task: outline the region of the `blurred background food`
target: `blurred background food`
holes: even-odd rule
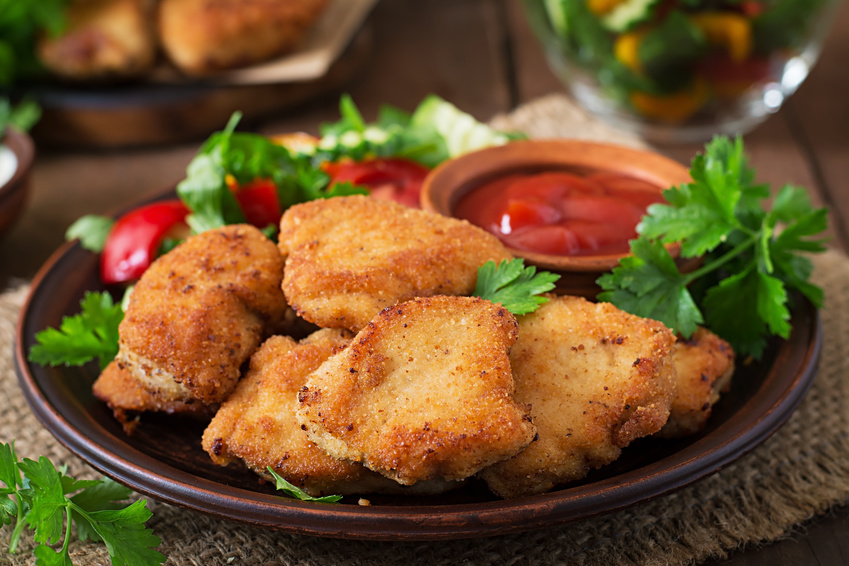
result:
[[[57,77],[73,80],[90,80],[140,76],[151,69],[155,61],[156,47],[154,24],[154,4],[148,0],[74,0],[64,8],[64,28],[58,34],[42,33],[36,42],[36,56],[48,71]]]
[[[32,132],[38,144],[60,147],[112,148],[198,140],[224,125],[233,111],[242,111],[247,120],[290,108],[341,87],[357,74],[369,56],[371,37],[362,24],[377,0],[0,0],[0,92],[16,100],[29,95],[41,105],[44,117]]]
[[[717,133],[733,134],[748,130],[776,111],[806,77],[817,58],[836,0],[523,0],[527,15],[545,49],[550,65],[575,98],[594,115],[658,141],[701,141]]]
[[[170,60],[181,70],[190,74],[202,74],[254,64],[287,52],[297,46],[324,9],[328,0],[218,0],[214,2],[207,0],[160,0],[157,30],[164,50]]]
[[[41,5],[35,0],[22,0],[0,17],[0,49],[13,47],[17,59],[29,61],[25,66],[0,59],[9,68],[0,74],[7,85],[16,80],[26,80],[44,76],[73,81],[100,81],[145,77],[162,61],[189,75],[196,76],[253,65],[290,52],[299,45],[324,11],[329,0],[48,0]]]

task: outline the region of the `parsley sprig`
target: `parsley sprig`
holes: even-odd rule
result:
[[[97,358],[102,369],[117,355],[119,338],[118,327],[124,316],[124,312],[120,303],[115,304],[109,292],[86,292],[81,302],[81,312],[75,315],[63,317],[59,329],[48,328],[39,332],[34,336],[37,342],[29,351],[28,359],[35,363],[54,366],[63,364],[67,366],[78,366]]]
[[[292,484],[275,472],[271,466],[267,466],[267,470],[275,480],[275,488],[289,496],[303,501],[307,501],[323,503],[335,503],[342,499],[342,495],[332,495],[316,497],[309,494],[305,491]]]
[[[503,260],[497,267],[494,261],[488,261],[478,269],[478,280],[473,295],[502,305],[513,314],[520,315],[532,312],[548,300],[537,295],[553,290],[556,282],[561,276],[548,272],[537,272],[534,266],[525,267],[523,259],[517,258],[510,260]]]
[[[78,539],[103,542],[106,546],[114,566],[147,566],[164,563],[166,557],[155,549],[162,541],[143,525],[151,516],[144,500],[138,500],[128,505],[120,504],[131,496],[131,490],[107,478],[99,480],[77,480],[67,475],[64,468],[57,470],[51,461],[42,455],[37,461],[29,459],[18,460],[13,444],[0,444],[0,480],[4,485],[0,490],[0,525],[14,525],[8,553],[15,553],[23,531],[27,526],[34,530],[34,539],[37,544],[34,553],[40,566],[68,566],[72,564],[69,553],[72,523],[76,525]]]
[[[731,343],[742,356],[761,357],[770,334],[788,338],[790,330],[789,290],[797,290],[821,308],[824,299],[822,290],[808,281],[814,267],[805,253],[825,251],[824,239],[819,236],[827,227],[827,208],[813,209],[806,190],[788,185],[778,191],[769,210],[763,204],[770,196],[769,186],[754,184],[754,170],[749,167],[742,140],[717,137],[693,160],[690,171],[693,182],[663,192],[668,204],[653,204],[638,227],[639,237],[631,242],[631,256],[622,259],[619,266],[597,281],[605,291],[598,297],[634,314],[658,320],[686,337],[703,323]],[[693,272],[681,274],[664,245],[680,241],[682,258],[705,257],[702,266]]]

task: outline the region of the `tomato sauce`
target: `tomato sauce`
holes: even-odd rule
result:
[[[616,173],[597,173],[581,176],[572,173],[555,171],[529,174],[515,173],[479,185],[463,196],[454,209],[455,216],[464,218],[498,236],[507,246],[524,251],[567,256],[624,253],[628,251],[628,241],[636,237],[636,227],[650,204],[664,201],[657,187],[645,181]]]

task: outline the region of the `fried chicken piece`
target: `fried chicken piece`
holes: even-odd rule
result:
[[[269,480],[274,480],[266,470],[270,465],[279,476],[314,496],[337,494],[403,492],[400,485],[356,463],[332,458],[310,441],[295,418],[298,401],[297,394],[309,374],[329,357],[343,349],[350,342],[351,336],[347,331],[324,329],[316,332],[297,343],[289,337],[277,336],[270,337],[250,359],[250,369],[218,411],[203,434],[202,445],[215,463],[223,466],[240,459],[248,468]],[[417,490],[418,494],[434,494],[452,486],[443,482],[429,484],[425,490]]]
[[[37,50],[39,59],[53,74],[67,79],[84,80],[139,76],[151,69],[155,61],[156,47],[153,25],[153,6],[151,0],[76,0],[67,7],[67,27],[57,38],[46,35],[39,40]]]
[[[127,434],[131,434],[138,422],[138,415],[143,412],[152,411],[193,416],[206,419],[211,418],[215,411],[215,406],[208,406],[191,399],[184,401],[180,400],[172,401],[151,394],[139,384],[130,371],[117,362],[113,360],[103,371],[93,385],[93,392],[95,397],[107,403],[116,419],[121,422]]]
[[[124,319],[119,327],[119,351],[116,360],[129,371],[141,387],[164,403],[197,401],[209,405],[222,402],[233,389],[241,374],[240,367],[256,349],[270,329],[275,328],[286,318],[286,303],[279,286],[282,279],[283,261],[274,244],[257,229],[247,224],[223,227],[194,236],[154,262],[137,283],[131,295]]]
[[[515,455],[534,439],[535,429],[528,416],[528,408],[513,401],[513,378],[507,353],[516,339],[516,319],[503,307],[478,298],[441,296],[415,299],[384,310],[359,333],[348,348],[328,360],[313,373],[299,393],[298,420],[315,443],[334,457],[358,462],[404,485],[437,478],[456,481],[470,476],[487,465]]]
[[[475,288],[478,267],[491,259],[497,263],[512,256],[496,237],[464,221],[363,196],[350,196],[312,201],[289,208],[282,217],[279,246],[286,260],[283,290],[289,302],[299,315],[321,327],[342,328],[357,332],[383,309],[391,305],[417,297],[440,295],[469,295]]]
[[[173,63],[187,74],[198,75],[255,64],[285,53],[297,47],[324,10],[327,0],[161,0],[158,18],[158,27],[162,46]]]
[[[607,303],[595,304],[579,297],[547,295],[550,300],[533,313],[519,317],[519,338],[510,355],[516,383],[516,400],[531,405],[531,415],[538,431],[539,439],[517,456],[483,470],[479,475],[498,496],[510,498],[546,492],[559,484],[581,479],[592,469],[611,463],[620,455],[621,449],[637,438],[658,432],[666,421],[674,393],[675,379],[671,355],[675,339],[673,333],[661,323],[628,314]]]
[[[689,339],[679,338],[674,347],[673,358],[677,376],[677,390],[671,406],[671,413],[669,419],[657,436],[668,438],[677,438],[695,434],[703,429],[711,413],[712,407],[719,399],[721,394],[729,390],[734,369],[735,353],[729,344],[705,328],[699,328]]]

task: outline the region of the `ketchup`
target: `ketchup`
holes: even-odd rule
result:
[[[629,250],[628,241],[636,237],[636,226],[650,204],[664,201],[656,186],[639,179],[616,173],[596,173],[584,176],[557,171],[528,174],[510,174],[477,186],[461,198],[453,211],[456,216],[464,218],[496,235],[507,246],[524,251],[567,256],[625,253]]]

